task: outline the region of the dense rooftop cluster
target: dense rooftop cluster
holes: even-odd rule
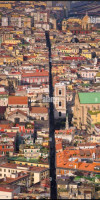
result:
[[[0,1],[0,199],[50,199],[50,160],[49,141],[50,143],[49,132],[49,103],[53,100],[54,108],[55,142],[57,195],[58,199],[100,199],[100,118],[100,29],[100,18],[95,12],[95,24],[93,20],[93,9],[98,11],[96,2],[90,4],[75,2],[80,5],[75,7],[74,2],[64,1],[60,2],[46,1]],[[46,42],[45,31],[49,31],[51,46],[52,77],[53,81],[53,99],[49,98],[49,54]],[[75,14],[79,11],[79,15]],[[84,12],[81,11],[82,7]],[[87,6],[87,12],[85,12]]]

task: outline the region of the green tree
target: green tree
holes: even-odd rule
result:
[[[19,147],[21,143],[22,145],[22,138],[19,132],[17,132],[15,139],[15,152],[18,153],[19,151]]]

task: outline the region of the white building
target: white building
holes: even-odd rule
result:
[[[17,196],[20,192],[20,186],[15,186],[17,187],[13,186],[9,187],[11,186],[1,186],[0,189],[0,199],[13,199],[15,195]]]
[[[2,26],[8,26],[8,17],[2,17],[2,23],[1,21]]]

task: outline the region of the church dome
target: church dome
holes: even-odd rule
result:
[[[82,21],[88,23],[90,19],[90,18],[86,12],[86,15],[83,17]]]

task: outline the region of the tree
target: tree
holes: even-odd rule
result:
[[[22,145],[22,138],[19,132],[17,132],[15,139],[15,151],[16,153],[19,152],[19,147],[21,143]]]

